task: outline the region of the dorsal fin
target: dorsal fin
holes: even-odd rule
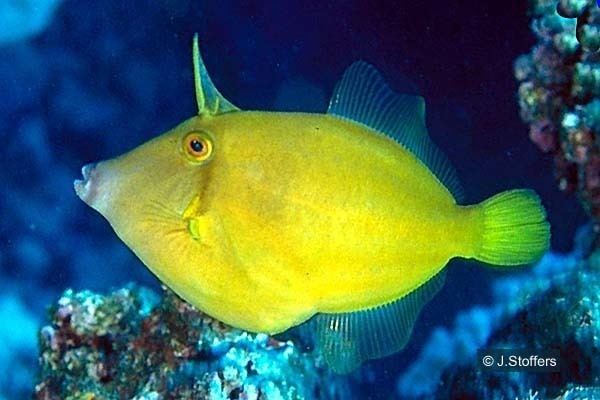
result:
[[[196,99],[199,115],[208,114],[215,115],[238,110],[240,109],[231,103],[221,95],[211,80],[199,51],[198,34],[195,34],[193,41],[193,54],[194,76]]]
[[[409,339],[416,319],[423,306],[430,301],[443,285],[445,274],[443,269],[421,286],[403,297],[387,304],[381,305],[371,309],[347,313],[333,314],[317,314],[310,321],[314,326],[316,334],[316,342],[328,365],[337,373],[348,373],[355,369],[363,362],[395,353],[404,347]]]
[[[425,103],[423,98],[419,96],[397,94],[390,89],[379,72],[371,65],[363,61],[357,61],[348,68],[336,86],[329,104],[328,113],[363,124],[391,137],[421,160],[447,189],[452,193],[457,202],[462,200],[463,194],[457,174],[447,158],[431,140],[426,129],[425,116]]]

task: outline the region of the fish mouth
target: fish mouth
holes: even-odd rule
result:
[[[97,172],[96,163],[90,163],[82,167],[81,171],[83,179],[78,179],[74,181],[74,187],[75,191],[79,198],[85,202],[90,206],[96,194],[97,190],[97,184],[95,183]]]

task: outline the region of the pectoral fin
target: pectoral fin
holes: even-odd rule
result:
[[[214,219],[210,214],[202,211],[200,197],[196,196],[190,202],[184,211],[182,217],[187,226],[187,232],[194,240],[205,245],[210,245],[216,234],[216,227]]]

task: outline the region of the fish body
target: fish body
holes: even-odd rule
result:
[[[337,371],[346,372],[364,360],[388,354],[404,346],[420,308],[439,290],[443,268],[452,257],[466,257],[503,265],[523,264],[538,259],[548,246],[549,231],[539,199],[530,191],[508,191],[477,205],[461,206],[453,193],[454,175],[425,133],[423,100],[412,96],[394,97],[383,90],[372,91],[378,81],[370,67],[362,64],[346,75],[333,98],[328,114],[286,113],[238,110],[214,89],[197,53],[195,60],[200,113],[172,130],[115,159],[84,169],[84,180],[74,184],[80,197],[107,218],[119,236],[163,282],[187,301],[227,324],[254,332],[278,333],[313,319],[327,360]],[[355,105],[362,100],[372,103],[384,93],[393,106],[383,102],[378,106],[391,111],[387,113]],[[361,85],[363,92],[348,89],[354,79],[375,83]],[[363,94],[355,101],[345,101],[348,93]],[[399,128],[395,136],[385,131]]]
[[[456,205],[451,194],[419,160],[391,139],[364,126],[327,115],[294,113],[240,112],[190,120],[165,137],[200,129],[213,133],[216,151],[207,172],[207,179],[196,189],[202,209],[193,216],[203,221],[198,240],[190,236],[185,218],[177,221],[182,226],[178,237],[151,223],[142,231],[144,236],[151,232],[153,240],[147,255],[136,245],[132,247],[156,274],[180,264],[181,276],[163,279],[194,304],[201,304],[206,311],[233,325],[252,331],[276,333],[302,322],[316,312],[343,312],[368,308],[400,297],[439,271],[452,256],[469,254],[463,237],[473,234],[472,212]],[[166,265],[156,266],[154,241],[173,244],[164,248]],[[129,212],[138,205],[126,207]],[[432,246],[432,241],[443,245]]]

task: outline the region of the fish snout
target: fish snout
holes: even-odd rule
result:
[[[81,168],[83,179],[74,180],[74,188],[76,193],[80,199],[93,208],[97,200],[99,192],[100,182],[101,181],[97,163],[90,163]]]

